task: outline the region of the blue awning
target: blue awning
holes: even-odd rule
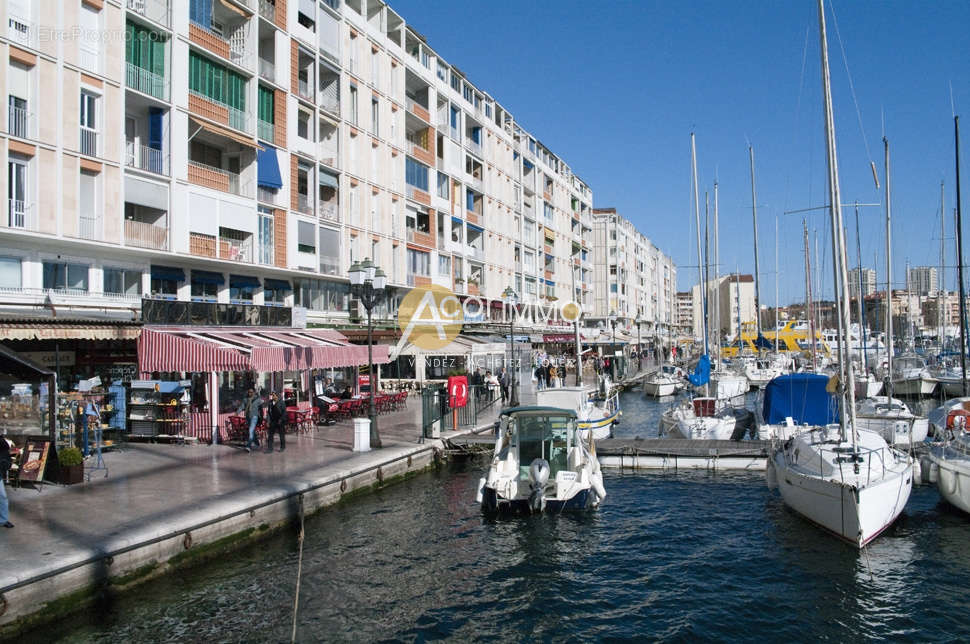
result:
[[[544,281],[546,285],[554,286],[555,284],[555,282],[551,280],[547,279],[542,280]]]
[[[452,219],[454,223],[458,223],[460,225],[464,224],[464,222],[461,218],[453,216]]]
[[[270,278],[266,278],[264,281],[264,289],[290,291],[293,290],[289,281]]]
[[[236,288],[255,287],[259,287],[260,283],[259,279],[253,276],[234,275],[230,275],[229,282],[230,280],[230,286]]]
[[[185,276],[183,270],[179,268],[163,266],[153,265],[151,267],[151,278],[160,280],[185,281]]]
[[[320,170],[318,179],[319,185],[329,187],[336,189],[339,187],[339,183],[338,178],[334,176],[327,172],[321,171]]]
[[[209,284],[215,284],[222,285],[225,281],[224,274],[201,270],[192,270],[192,283]]]
[[[466,223],[467,227],[472,230],[473,230],[483,234],[484,230],[482,227],[476,226],[470,223]]]
[[[276,153],[276,149],[270,146],[267,146],[257,152],[257,182],[259,186],[274,189],[279,189],[283,186],[280,170]]]

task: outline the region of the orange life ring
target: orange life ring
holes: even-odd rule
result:
[[[947,415],[946,425],[947,429],[953,429],[956,425],[955,419],[958,417],[962,417],[965,419],[963,424],[964,430],[970,430],[970,411],[960,408],[949,411]]]

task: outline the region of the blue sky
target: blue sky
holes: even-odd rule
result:
[[[722,272],[754,271],[748,141],[755,149],[763,303],[774,303],[774,228],[779,218],[779,287],[781,304],[804,299],[801,215],[784,215],[784,211],[824,205],[826,192],[817,10],[814,1],[753,2],[749,1],[539,2],[495,0],[486,3],[398,0],[391,4],[447,62],[457,65],[474,83],[494,96],[525,127],[559,155],[594,189],[595,207],[615,207],[676,261],[681,290],[696,282],[696,247],[690,192],[689,133],[696,132],[702,216],[705,189],[712,192],[715,178],[719,181]],[[940,181],[946,182],[948,287],[955,288],[952,208],[955,204],[952,106],[961,117],[964,208],[969,210],[970,138],[970,3],[962,1],[888,2],[841,0],[828,6],[829,49],[843,202],[882,202],[882,191],[876,189],[868,162],[875,161],[883,182],[883,122],[892,157],[894,287],[903,288],[905,265],[937,265],[940,260]],[[880,283],[885,281],[883,209],[861,209],[862,264],[878,269]],[[821,211],[808,215],[809,228],[827,245],[828,220]],[[831,295],[831,253],[823,246],[823,295]],[[852,265],[856,260],[853,209],[845,209]],[[857,101],[853,100],[842,52],[844,47]]]

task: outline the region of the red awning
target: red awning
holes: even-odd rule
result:
[[[145,326],[138,340],[138,356],[139,372],[146,373],[160,371],[204,372],[230,370],[268,372],[358,366],[368,364],[367,346],[351,345],[341,333],[328,329],[307,329],[260,327],[179,327]],[[389,362],[387,345],[373,345],[373,360],[376,365]]]

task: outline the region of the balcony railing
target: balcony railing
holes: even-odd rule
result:
[[[23,138],[28,138],[30,134],[31,115],[26,109],[8,105],[8,133],[12,136]]]
[[[340,109],[340,103],[339,99],[322,92],[321,91],[319,103],[323,109],[333,114],[339,115]]]
[[[340,222],[340,217],[338,204],[332,202],[318,201],[318,209],[319,217],[321,220],[333,222]]]
[[[125,240],[127,245],[156,250],[168,250],[168,228],[134,220],[125,220]]]
[[[79,132],[80,153],[85,155],[92,156],[97,156],[98,150],[98,132],[95,130],[82,126],[81,125]]]
[[[259,67],[259,76],[264,79],[269,81],[275,83],[275,63],[259,57],[258,69]]]
[[[126,166],[155,173],[168,176],[169,172],[169,160],[167,155],[162,150],[150,147],[128,140],[126,143]]]
[[[275,124],[267,122],[261,119],[257,119],[257,134],[258,138],[264,140],[272,142],[275,140]]]
[[[90,217],[81,216],[79,219],[78,236],[81,238],[91,240],[101,240],[102,236],[102,221],[98,216]]]
[[[261,186],[257,186],[257,200],[260,202],[276,205],[279,193],[279,190],[272,190]]]
[[[249,196],[244,193],[240,175],[229,171],[193,161],[188,161],[188,180],[195,184],[242,196]]]
[[[130,10],[167,27],[170,26],[170,20],[169,3],[165,0],[127,0],[127,8]]]
[[[297,193],[297,210],[305,214],[313,214],[313,204],[310,199],[308,195]]]
[[[474,246],[468,245],[466,247],[466,256],[471,258],[480,259],[484,259],[484,253],[483,249]]]
[[[219,241],[219,258],[248,263],[253,263],[253,246],[251,237],[244,240],[224,236],[220,236]]]
[[[314,99],[313,93],[310,88],[310,84],[308,80],[298,79],[298,92],[299,96],[305,99],[312,102]]]
[[[247,112],[240,110],[220,101],[190,90],[190,97],[196,98],[201,104],[197,106],[200,115],[218,122],[225,123],[236,129],[247,133],[251,133],[251,123],[250,116]],[[193,107],[190,102],[190,110]]]
[[[166,78],[126,61],[126,82],[127,86],[135,90],[162,100],[168,100],[169,94],[169,86]]]
[[[480,157],[483,157],[482,147],[480,143],[476,142],[470,138],[466,138],[465,143],[465,147],[470,151]]]
[[[259,14],[270,22],[275,22],[276,12],[276,8],[275,4],[266,0],[259,0]]]
[[[32,204],[21,200],[8,199],[8,212],[7,227],[25,230],[34,230],[35,228],[32,216]]]
[[[419,143],[411,141],[407,141],[407,151],[413,156],[419,159],[424,159],[431,155],[431,151]]]

